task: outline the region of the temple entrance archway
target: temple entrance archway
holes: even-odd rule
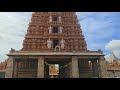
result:
[[[67,60],[51,59],[49,59],[45,60],[44,70],[45,68],[44,72],[45,78],[69,78],[70,76],[70,68],[71,70],[70,65],[71,62]]]

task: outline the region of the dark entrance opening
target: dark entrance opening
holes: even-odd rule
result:
[[[58,27],[53,27],[53,33],[58,33],[58,29],[59,31]]]
[[[68,64],[70,63],[67,61],[62,62],[64,61],[47,61],[46,59],[45,64],[45,70],[44,68],[45,72],[45,78],[70,78],[70,66]]]
[[[58,21],[58,17],[54,16],[53,19],[53,21]]]
[[[53,48],[54,48],[59,44],[59,40],[53,40]]]
[[[49,78],[58,78],[59,76],[59,64],[49,64]]]
[[[79,63],[79,77],[82,78],[89,78],[93,77],[93,73],[92,62],[88,59],[81,59],[83,60],[79,60],[78,65]]]

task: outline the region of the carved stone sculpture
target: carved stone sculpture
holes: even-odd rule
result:
[[[48,41],[47,39],[47,47],[50,48],[51,48],[52,42],[50,39],[50,37]]]
[[[63,27],[61,25],[59,28],[59,31],[62,35],[63,29]]]
[[[61,48],[64,49],[65,45],[65,40],[62,39],[61,42]]]
[[[52,27],[51,26],[47,29],[49,29],[49,34],[52,33]]]
[[[50,16],[49,19],[50,22],[52,22],[52,16]]]
[[[62,20],[60,19],[62,19],[60,15],[58,18],[60,23]]]

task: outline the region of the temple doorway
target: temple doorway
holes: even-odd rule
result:
[[[62,62],[64,61],[45,61],[45,66],[44,70],[45,78],[69,78],[70,76],[70,62],[66,61]]]
[[[49,78],[58,78],[59,76],[59,64],[49,64]]]

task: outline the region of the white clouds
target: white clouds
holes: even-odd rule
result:
[[[103,31],[107,31],[107,29],[106,28],[111,26],[112,25],[109,20],[106,20],[106,17],[108,16],[105,16],[110,14],[108,12],[107,14],[101,13],[86,13],[88,14],[84,13],[85,14],[81,13],[83,14],[79,13],[78,14],[78,18],[81,19],[81,17],[87,17],[83,19],[80,21],[80,23],[84,32],[88,33],[101,33]],[[99,29],[99,32],[98,31]]]
[[[1,49],[2,47],[2,50],[0,50],[0,60],[3,60],[7,58],[8,57],[4,54],[7,54],[9,52],[10,48],[21,49],[22,47],[22,43],[24,38],[25,33],[27,30],[28,24],[30,20],[31,14],[32,13],[29,13],[25,12],[27,13],[22,12],[18,13],[20,12],[0,12],[0,43],[1,41],[0,46]],[[22,35],[23,37],[21,37]]]
[[[117,42],[109,42],[113,39],[112,38],[116,39],[116,37],[119,38],[119,34],[120,34],[118,30],[119,27],[117,27],[117,30],[113,27],[120,26],[119,24],[120,18],[119,20],[120,13],[115,14],[111,12],[112,13],[104,12],[105,13],[99,12],[77,12],[78,18],[80,22],[82,30],[86,40],[88,47],[89,50],[96,50],[100,49],[105,50],[105,45],[106,45],[106,49],[110,50],[109,45],[110,44],[110,45],[114,46],[112,48],[117,56],[117,54],[119,54],[120,49],[118,49],[120,45],[120,43],[119,45],[117,40]],[[22,48],[22,43],[24,39],[24,36],[27,30],[29,21],[30,21],[31,13],[32,12],[0,12],[0,47],[0,60],[5,60],[3,59],[7,56],[5,54],[9,52],[10,48],[14,48],[19,50],[20,49]],[[115,43],[116,43],[116,45],[112,44]],[[110,43],[109,44],[107,44],[108,42]],[[118,34],[118,35],[115,34],[119,33]]]
[[[88,48],[88,49],[92,50],[96,50],[100,49],[105,50],[105,46],[108,42],[109,41],[113,38],[117,39],[115,38],[119,38],[115,36],[116,32],[118,33],[120,32],[117,32],[116,28],[114,27],[117,23],[115,22],[119,15],[118,14],[120,13],[105,12],[107,13],[103,12],[86,12],[88,13],[84,12],[78,12],[80,13],[76,13],[78,14],[78,19],[79,17],[80,22],[83,32],[84,35],[87,42]]]
[[[90,17],[91,17],[97,13],[95,12],[78,12],[76,13],[79,18],[80,23],[81,21],[89,18]]]
[[[25,17],[18,15],[19,16],[15,15],[15,13],[0,13],[0,26],[1,24],[0,31],[0,35],[1,35],[6,38],[9,38],[10,35],[10,37],[11,37],[17,33],[21,33],[21,31],[24,31],[24,27],[26,30],[26,25],[27,25],[29,21],[28,22],[28,18],[29,17],[23,16]],[[8,35],[5,34],[9,34],[9,35],[8,37]],[[26,17],[26,19],[24,18]]]
[[[4,49],[0,48],[0,51]]]
[[[107,45],[106,43],[105,49],[108,50],[113,51],[115,55],[119,58],[120,58],[120,40],[114,40],[110,41]],[[108,61],[110,56],[109,54],[108,54],[109,55],[105,56]]]
[[[110,41],[106,46],[105,45],[106,49],[111,50],[116,50],[120,49],[120,40],[114,40]]]

